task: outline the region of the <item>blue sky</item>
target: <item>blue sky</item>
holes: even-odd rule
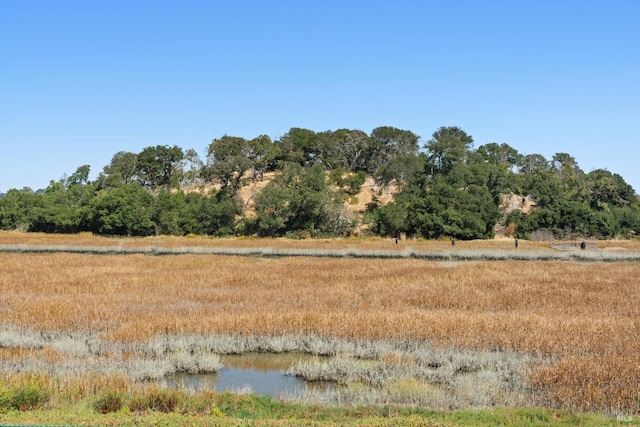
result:
[[[118,151],[140,152],[146,146],[171,145],[196,149],[203,158],[210,140],[226,134],[251,138],[264,133],[276,139],[294,126],[320,131],[347,128],[369,132],[377,126],[393,126],[417,132],[424,144],[440,126],[458,126],[474,137],[474,148],[489,142],[507,143],[523,154],[541,154],[550,159],[557,151],[571,154],[586,173],[600,167],[619,174],[640,192],[640,0],[569,0],[297,1],[0,0],[0,192],[27,186],[35,190],[74,171],[79,165],[90,164],[93,179]]]

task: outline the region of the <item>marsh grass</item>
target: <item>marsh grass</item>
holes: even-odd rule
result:
[[[300,351],[323,353],[320,348],[344,345],[330,340],[340,339],[361,347],[347,353],[361,359],[383,357],[378,354],[366,354],[368,347],[360,343],[394,341],[425,342],[442,349],[513,352],[546,362],[529,366],[532,402],[552,407],[629,414],[640,413],[640,401],[636,392],[640,377],[640,265],[635,261],[587,262],[566,260],[480,261],[451,260],[443,242],[428,243],[412,242],[413,250],[440,252],[443,258],[434,261],[414,258],[290,257],[202,255],[148,256],[144,254],[90,255],[71,253],[0,253],[0,316],[2,321],[0,353],[5,377],[32,370],[52,375],[65,369],[77,376],[91,362],[98,376],[126,376],[129,371],[160,373],[212,364],[213,344],[199,347],[198,341],[216,335],[221,353],[234,353],[252,347],[259,351],[291,351],[291,337],[313,336]],[[407,251],[382,240],[356,242],[349,241],[292,243],[292,249]],[[81,236],[82,245],[179,247],[183,240],[163,239],[118,240]],[[72,237],[27,236],[25,243],[74,245]],[[507,250],[506,243],[486,243],[480,248],[473,242],[459,242],[455,250]],[[240,248],[264,246],[264,241],[230,239],[224,243]],[[635,243],[611,242],[624,250],[610,252],[626,255],[635,251]],[[389,382],[409,391],[419,387],[400,377]],[[219,247],[220,240],[195,238],[196,246]],[[552,251],[540,245],[528,247],[522,241],[518,252]],[[0,234],[0,244],[16,244],[14,234]],[[268,241],[269,247],[287,249],[282,241]],[[473,382],[459,385],[459,389],[474,389]]]
[[[377,355],[373,358],[356,357],[354,353],[340,353],[334,357],[301,361],[287,370],[288,374],[302,377],[308,381],[331,381],[348,387],[336,387],[323,396],[311,390],[304,398],[309,399],[313,396],[318,400],[333,404],[346,403],[353,405],[362,404],[404,404],[453,409],[468,407],[519,406],[529,402],[528,370],[533,362],[529,357],[514,353],[435,348],[419,343],[396,342],[382,344],[377,342],[378,350],[371,352]],[[534,363],[545,363],[540,360]]]
[[[640,252],[592,251],[552,251],[541,248],[534,250],[474,249],[423,251],[408,247],[401,250],[364,250],[351,248],[343,249],[296,248],[248,247],[173,247],[151,246],[144,247],[112,246],[91,246],[59,245],[55,246],[33,245],[0,245],[0,252],[15,253],[64,253],[94,255],[128,255],[137,254],[163,256],[174,255],[214,255],[252,257],[303,257],[336,258],[387,259],[414,259],[444,261],[554,261],[558,260],[600,262],[625,262],[640,261]]]
[[[88,332],[40,332],[0,323],[0,371],[6,375],[19,374],[26,372],[42,372],[53,376],[79,378],[88,372],[100,376],[123,376],[135,381],[159,380],[174,372],[184,372],[194,374],[216,372],[222,367],[219,356],[201,348],[186,348],[178,341],[163,347],[161,353],[151,346],[111,343],[101,341],[95,334]]]
[[[435,240],[409,239],[395,244],[395,239],[375,237],[361,237],[317,239],[257,238],[247,236],[215,238],[204,236],[179,237],[175,236],[127,237],[107,237],[94,235],[90,233],[64,234],[30,233],[0,230],[0,245],[85,246],[151,247],[172,248],[200,247],[207,248],[253,248],[268,247],[276,249],[312,249],[335,250],[356,249],[365,251],[376,250],[402,251],[409,247],[419,251],[433,251],[438,252],[452,250],[450,240]],[[514,250],[514,239],[495,239],[490,240],[456,241],[456,250]],[[640,239],[618,240],[596,241],[599,250],[640,251]],[[549,241],[536,241],[520,240],[518,251],[541,250],[552,252]]]

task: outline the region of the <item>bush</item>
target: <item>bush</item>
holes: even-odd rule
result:
[[[98,412],[102,414],[105,414],[118,411],[122,408],[123,404],[123,398],[122,394],[116,391],[109,391],[100,396],[93,404],[93,408]]]
[[[16,409],[14,407],[15,392],[13,390],[3,387],[5,386],[0,385],[0,414],[5,413],[12,409]]]
[[[164,413],[174,412],[177,406],[182,399],[183,393],[179,391],[167,390],[154,388],[147,391],[143,394],[139,396],[135,396],[130,403],[130,409],[137,412],[143,412],[147,410],[151,410]]]
[[[26,386],[18,389],[13,398],[13,407],[22,411],[38,409],[48,402],[50,397],[47,392],[34,386]]]
[[[202,391],[198,393],[190,396],[186,399],[184,399],[180,409],[183,414],[202,415],[212,415],[217,408],[214,407],[216,393],[211,391]]]

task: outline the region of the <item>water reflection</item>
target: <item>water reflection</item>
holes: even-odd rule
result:
[[[254,393],[276,397],[297,396],[308,390],[321,392],[333,389],[333,383],[327,382],[308,382],[301,378],[285,375],[285,371],[300,361],[308,360],[317,356],[300,353],[250,353],[241,355],[222,355],[221,360],[224,367],[216,373],[197,374],[177,373],[166,379],[166,385],[173,389],[183,389],[191,391],[203,390],[230,391],[248,391]]]

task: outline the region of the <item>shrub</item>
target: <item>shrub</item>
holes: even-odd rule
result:
[[[0,386],[0,414],[5,413],[12,409],[14,409],[14,405],[15,393],[12,389],[9,389],[1,385]]]
[[[24,386],[17,390],[13,399],[13,406],[22,411],[38,409],[48,402],[50,397],[48,392],[34,386]]]
[[[118,411],[122,408],[123,404],[123,398],[122,394],[116,391],[108,391],[102,395],[94,402],[93,407],[96,411],[102,414],[105,414]]]
[[[183,400],[181,407],[181,411],[183,414],[206,415],[213,413],[215,409],[214,403],[215,399],[215,392],[207,391],[203,391],[193,395],[188,398]]]
[[[165,413],[173,412],[182,399],[183,393],[179,391],[152,388],[139,396],[135,396],[130,403],[130,409],[137,412],[142,412],[149,410]]]

